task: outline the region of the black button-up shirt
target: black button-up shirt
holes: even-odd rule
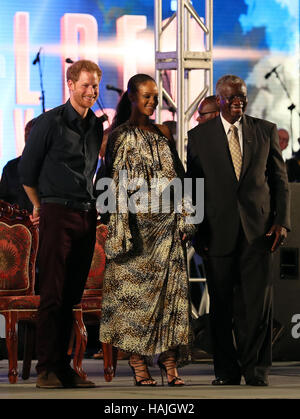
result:
[[[73,200],[85,201],[93,199],[93,179],[97,165],[103,133],[102,124],[91,109],[83,120],[68,100],[65,104],[44,113],[38,117],[31,131],[23,152],[19,166],[20,177],[22,184],[32,187],[37,187],[41,198],[50,197],[55,197]]]

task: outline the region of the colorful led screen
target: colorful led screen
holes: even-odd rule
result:
[[[24,144],[24,127],[27,121],[44,111],[59,105],[67,99],[69,93],[65,87],[64,75],[68,64],[65,59],[88,58],[98,62],[103,71],[99,100],[94,110],[100,115],[104,112],[111,118],[119,98],[119,91],[125,90],[128,78],[137,72],[145,72],[154,76],[154,0],[30,0],[30,2],[1,0],[0,7],[1,22],[0,29],[0,171],[7,161],[21,154]],[[219,77],[226,73],[237,74],[246,80],[249,90],[248,114],[271,120],[289,131],[292,139],[286,152],[286,157],[298,149],[299,121],[299,0],[214,0],[213,51],[213,68],[214,84]],[[163,1],[163,19],[170,17],[176,7],[176,1]],[[200,16],[205,16],[205,0],[193,0],[193,5]],[[173,42],[176,38],[175,29],[169,36]],[[193,37],[198,40],[196,32]]]

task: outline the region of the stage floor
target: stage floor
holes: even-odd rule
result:
[[[272,368],[269,379],[270,385],[266,387],[252,387],[247,385],[218,387],[210,385],[214,375],[211,360],[203,360],[199,362],[195,362],[181,369],[180,374],[187,384],[183,387],[175,388],[161,385],[160,372],[158,367],[150,368],[150,372],[158,382],[158,386],[145,388],[134,386],[132,376],[126,360],[118,360],[117,375],[112,382],[105,382],[103,375],[103,360],[84,359],[83,365],[89,379],[95,382],[97,388],[87,389],[59,389],[55,390],[39,389],[35,387],[36,376],[34,360],[32,367],[32,375],[26,382],[20,377],[17,384],[9,384],[7,375],[8,371],[8,360],[0,360],[0,399],[102,399],[102,408],[113,409],[117,406],[117,400],[124,399],[155,400],[157,404],[163,400],[171,400],[182,399],[188,400],[205,399],[300,399],[300,362],[275,362]],[[19,373],[23,362],[19,361]]]

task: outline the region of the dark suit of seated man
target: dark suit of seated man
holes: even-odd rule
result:
[[[2,175],[0,183],[0,199],[1,199],[11,204],[17,204],[20,209],[26,209],[30,213],[32,212],[33,206],[25,191],[21,182],[18,168],[21,156],[18,157],[7,162],[3,169]],[[26,125],[25,128],[25,132],[24,139],[26,144],[31,128],[34,125],[35,119],[31,119]]]

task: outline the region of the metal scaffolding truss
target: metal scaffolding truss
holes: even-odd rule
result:
[[[155,0],[155,75],[159,91],[159,103],[156,114],[156,123],[163,123],[162,119],[163,101],[167,102],[170,108],[172,108],[177,120],[176,129],[177,149],[181,159],[185,164],[185,159],[186,137],[190,121],[201,100],[206,96],[212,94],[213,86],[213,68],[212,59],[213,37],[213,0],[193,0],[204,3],[205,11],[205,16],[200,18],[193,6],[191,0],[177,0],[177,11],[168,19],[164,23],[162,20],[162,0]],[[191,29],[195,27],[190,24],[193,19],[204,33],[203,51],[194,51],[190,50]],[[163,51],[163,35],[175,18],[176,25],[176,51]],[[201,90],[196,97],[191,98],[190,89],[191,70],[203,70],[203,83],[198,83]],[[173,98],[164,85],[163,80],[163,76],[167,70],[176,70],[176,99]]]

